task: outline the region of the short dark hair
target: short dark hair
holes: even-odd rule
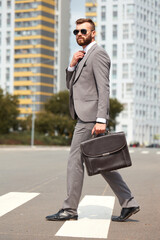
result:
[[[81,18],[77,20],[76,23],[77,25],[80,24],[87,22],[91,24],[92,28],[92,30],[95,30],[95,25],[93,21],[91,20],[93,19],[87,18]]]

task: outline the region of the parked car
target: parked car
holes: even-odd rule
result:
[[[152,144],[145,146],[148,148],[160,148],[160,144],[152,143]]]
[[[136,143],[130,143],[129,147],[139,147],[140,146],[139,142],[134,142]]]

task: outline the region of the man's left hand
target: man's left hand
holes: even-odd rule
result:
[[[104,123],[100,124],[102,123],[96,123],[93,128],[92,131],[92,135],[95,133],[97,135],[105,132],[106,130],[106,124]]]

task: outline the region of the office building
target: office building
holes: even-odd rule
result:
[[[9,2],[9,0],[3,1],[5,0],[0,0],[0,88],[2,88],[5,94],[7,92],[13,93],[14,71],[14,21],[14,2],[10,0]]]
[[[11,59],[8,70],[6,61],[1,64],[1,79],[4,78],[4,83],[0,86],[7,91],[16,95],[18,95],[19,101],[20,118],[26,117],[34,111],[38,112],[42,109],[45,102],[52,94],[64,89],[65,89],[65,69],[68,64],[69,56],[69,28],[70,6],[70,0],[26,0],[4,1],[1,0],[1,20],[4,13],[5,25],[3,22],[3,28],[6,32],[6,36],[10,36],[10,40],[11,44],[8,48],[7,38],[3,37],[3,42],[6,41],[6,45],[3,45],[3,51],[6,51],[6,55],[2,54],[3,57]],[[7,86],[7,80],[3,77],[9,73],[10,75],[10,81]],[[9,18],[5,19],[4,11]],[[7,27],[10,24],[7,31]]]
[[[138,142],[142,144],[158,143],[160,139],[158,140],[160,132],[160,48],[160,2],[155,0],[142,0],[138,1],[132,0],[125,0],[120,1],[116,0],[97,0],[97,42],[104,48],[105,48],[111,58],[112,64],[110,75],[110,94],[112,98],[117,98],[120,102],[124,104],[124,110],[117,119],[116,131],[124,131],[127,137],[128,143]]]
[[[69,63],[70,51],[69,45],[70,31],[70,0],[55,0],[56,5],[55,18],[56,22],[55,27],[56,31],[55,38],[55,43],[54,47],[55,51],[54,73],[55,79],[54,81],[55,85],[54,89],[54,93],[56,93],[62,90],[66,89],[65,70]]]

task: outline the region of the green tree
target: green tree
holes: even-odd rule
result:
[[[36,130],[37,131],[41,133],[47,133],[51,136],[56,136],[54,135],[62,136],[62,135],[67,137],[71,140],[75,124],[75,121],[71,119],[69,111],[69,92],[66,90],[55,94],[45,103],[45,108],[43,112],[37,115],[36,120],[35,126]]]
[[[49,112],[44,111],[37,115],[35,125],[36,132],[37,130],[40,133],[46,134],[47,133],[52,136],[54,133],[54,129],[53,114]]]
[[[74,122],[68,115],[64,115],[54,114],[53,113],[44,111],[44,112],[41,113],[37,115],[35,126],[37,132],[45,134],[47,133],[48,134],[51,136],[56,136],[54,135],[62,136],[62,135],[67,137],[70,139],[72,138],[72,134],[74,129]]]
[[[3,91],[4,90],[0,89],[0,133],[8,133],[10,129],[11,129],[15,130],[18,126],[18,120],[17,118],[19,114],[18,107],[18,100],[17,96],[14,96],[8,93],[5,95],[4,96]]]
[[[123,104],[122,104],[115,98],[110,98],[110,115],[109,126],[110,130],[111,128],[115,130],[116,124],[117,124],[116,119],[116,118],[119,114],[119,113],[123,111],[124,107]]]
[[[69,94],[68,90],[65,90],[53,95],[51,98],[49,98],[45,105],[45,110],[48,112],[50,112],[54,114],[65,115],[66,115],[70,116],[68,104],[69,104]]]

